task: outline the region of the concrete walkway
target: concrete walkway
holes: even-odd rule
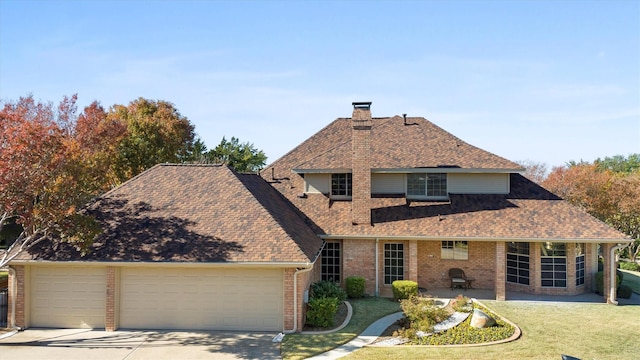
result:
[[[374,322],[357,337],[349,342],[335,349],[310,358],[308,359],[321,360],[327,360],[338,359],[347,355],[354,351],[359,349],[364,346],[373,342],[391,325],[400,319],[405,315],[401,312],[397,312],[386,316]]]

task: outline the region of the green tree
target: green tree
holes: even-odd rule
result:
[[[241,143],[238,138],[232,137],[228,142],[224,136],[221,142],[215,148],[208,152],[207,156],[212,162],[225,164],[233,168],[239,172],[257,172],[265,166],[267,157],[262,150],[257,150],[252,143]]]
[[[117,155],[113,164],[114,173],[121,183],[149,168],[157,164],[166,162],[177,163],[188,161],[193,153],[195,138],[194,126],[186,117],[182,116],[172,103],[160,100],[157,101],[139,98],[127,106],[115,105],[110,108],[107,118],[111,120],[116,120],[126,125],[126,136],[119,142]]]
[[[621,155],[617,155],[610,157],[606,157],[603,159],[598,158],[593,162],[599,170],[609,170],[615,173],[627,174],[640,171],[640,154],[630,154],[627,158]]]

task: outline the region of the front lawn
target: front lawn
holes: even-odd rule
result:
[[[623,306],[616,306],[604,304],[576,303],[537,303],[510,301],[484,301],[485,304],[494,311],[518,325],[522,331],[522,337],[515,341],[497,345],[473,347],[422,347],[400,346],[388,348],[365,347],[343,358],[347,360],[369,359],[416,359],[420,358],[453,360],[459,359],[560,359],[562,353],[583,359],[625,359],[638,358],[638,337],[640,333],[640,306],[635,305]]]
[[[387,315],[400,311],[400,307],[398,302],[392,299],[371,297],[362,299],[353,300],[349,300],[353,308],[353,315],[351,320],[347,326],[338,332],[327,334],[310,335],[302,334],[292,334],[285,336],[281,349],[281,354],[284,360],[303,359],[319,354],[337,347],[351,340],[357,336],[369,326],[373,322]]]
[[[640,294],[640,272],[631,271],[619,269],[624,273],[622,284],[630,287],[636,294]]]

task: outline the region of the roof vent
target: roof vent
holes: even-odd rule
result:
[[[407,121],[407,115],[405,112],[403,115],[404,123],[405,127],[407,124],[406,119]]]

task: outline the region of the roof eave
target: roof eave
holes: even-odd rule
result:
[[[329,234],[317,235],[324,240],[337,239],[369,239],[373,240],[377,239],[392,240],[416,240],[429,241],[458,240],[471,241],[490,242],[494,241],[515,242],[553,242],[586,243],[628,243],[633,242],[633,239],[627,238],[613,239],[591,238],[543,238],[521,237],[474,237],[452,236],[408,236],[386,235],[351,235]]]
[[[449,173],[485,173],[500,174],[521,173],[525,170],[521,168],[475,168],[441,167],[415,167],[411,168],[372,168],[371,173],[426,173],[440,173],[444,172]],[[295,168],[291,171],[298,174],[313,173],[348,173],[352,171],[350,168],[333,168],[307,169]]]

